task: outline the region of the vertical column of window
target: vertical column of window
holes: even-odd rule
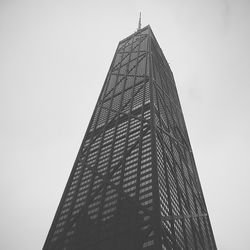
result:
[[[107,188],[106,186],[105,186],[102,191],[102,208],[99,213],[99,219],[98,223],[100,226],[101,224],[99,237],[102,237],[102,235],[106,235],[107,228],[110,223],[106,222],[105,224],[101,223],[109,218],[114,217],[117,205],[117,199],[116,199],[111,202],[110,203],[109,198],[106,194],[106,199],[105,196]],[[119,119],[117,119],[114,126],[115,126],[114,140],[113,140],[111,148],[112,154],[109,155],[109,159],[108,164],[106,178],[114,169],[120,161],[124,156],[124,144],[121,140],[117,140],[118,131],[119,123]],[[113,99],[113,103],[112,108],[120,112],[121,108],[121,106],[124,94],[125,84],[125,78],[122,85],[120,81],[114,89],[115,89],[116,93],[121,93]],[[119,74],[120,72],[124,66],[120,65],[120,68],[118,72]],[[110,226],[114,226],[112,222]],[[125,48],[125,51],[127,51],[127,48]],[[127,64],[125,67],[128,68]]]
[[[135,81],[135,77],[134,75],[133,79],[131,95],[131,99],[130,106],[128,113],[128,124],[126,128],[126,132],[124,131],[126,134],[124,144],[124,153],[123,157],[125,157],[125,161],[122,161],[120,170],[121,170],[120,174],[121,180],[119,184],[119,188],[118,190],[119,194],[119,198],[117,206],[117,210],[116,217],[118,218],[116,226],[121,230],[123,229],[128,222],[126,222],[126,218],[124,217],[123,219],[123,207],[125,204],[126,198],[121,196],[120,190],[122,190],[125,192],[128,190],[123,190],[128,187],[125,181],[125,183],[124,184],[124,179],[125,179],[124,175],[126,166],[126,162],[128,161],[128,157],[130,157],[135,152],[131,151],[129,156],[126,156],[126,154],[131,147],[134,145],[129,145],[130,129],[130,128],[132,124],[131,113],[133,100],[134,90]],[[127,77],[125,78],[128,79],[128,73],[130,73],[131,67],[130,69],[130,64],[129,62],[126,73]],[[129,183],[134,183],[131,181],[129,181]],[[133,49],[134,48],[131,48],[131,53]],[[119,244],[118,240],[117,239],[117,244]],[[126,80],[126,84],[128,84],[127,80]],[[136,58],[137,62],[138,58]],[[128,87],[130,86],[125,85]]]
[[[137,73],[136,75],[136,79],[135,78],[135,73],[136,67],[138,64],[138,55],[141,61],[142,56],[145,56],[142,54],[138,53],[140,50],[140,42],[137,42],[135,46],[134,44],[133,52],[131,54],[131,58],[129,68],[129,75],[127,75],[126,84],[126,91],[124,97],[123,104],[124,110],[122,111],[128,112],[129,110],[128,100],[131,99],[133,89],[132,86],[134,86],[136,82],[140,82],[143,81],[140,79],[144,79],[144,75],[140,76],[139,77]],[[145,40],[142,40],[146,42],[146,38],[143,39]],[[139,48],[138,49],[136,52],[135,48]],[[139,80],[137,81],[136,81],[137,78]],[[142,83],[143,85],[143,82]],[[136,94],[136,91],[135,92]]]
[[[179,204],[178,195],[177,184],[174,172],[174,162],[172,154],[170,148],[170,140],[168,136],[164,134],[162,134],[163,139],[164,143],[165,159],[166,171],[169,184],[170,194],[173,212],[173,215],[180,215],[180,208]]]
[[[164,72],[164,70],[162,70],[163,74],[162,75],[163,81],[161,85],[163,89],[171,99],[172,97],[176,105],[172,105],[172,109],[176,109],[174,113],[176,122],[183,133],[187,133],[183,116],[180,103],[179,100],[176,87],[175,84],[174,79]],[[173,92],[177,94],[174,95]],[[174,98],[175,95],[176,96],[175,99]]]
[[[125,139],[128,123],[127,121],[123,123],[118,128],[118,130],[116,139],[116,143],[114,146],[114,154],[112,160],[111,167],[110,171],[111,171],[116,167],[118,162],[122,159],[124,155],[125,145]],[[115,185],[119,185],[121,180],[121,168],[120,168],[116,170],[113,175],[112,181]]]
[[[126,119],[125,121],[118,124],[117,127],[118,125],[116,136],[116,143],[115,148],[116,152],[119,152],[119,148],[121,149],[120,154],[115,156],[117,156],[117,160],[115,157],[113,162],[112,169],[117,166],[117,163],[121,156],[121,154],[124,154],[125,150],[126,131],[127,131],[128,122]],[[110,181],[114,184],[117,185],[119,185],[121,180],[121,169],[120,167],[114,172],[113,176]]]
[[[171,185],[176,185],[175,184],[172,179],[170,181],[168,174],[170,170],[170,163],[171,165],[170,159],[166,154],[166,152],[163,141],[164,136],[162,130],[158,130],[159,140],[157,137],[157,145],[158,151],[157,149],[158,155],[158,175],[161,176],[161,175],[165,177],[165,183],[162,181],[165,186],[166,190],[162,190],[162,198],[160,194],[160,197],[162,204],[163,202],[162,206],[163,208],[161,212],[161,216],[163,216],[163,218],[167,216],[173,216],[174,212],[174,210],[173,206],[176,207],[176,203],[173,204],[173,194],[176,195],[175,190],[176,192],[176,187]],[[163,219],[162,223],[164,234],[163,232],[163,237],[165,244],[172,246],[177,249],[176,243],[176,238],[174,233],[171,233],[175,231],[174,225],[174,221],[172,219],[168,220]],[[159,101],[159,96],[155,95],[155,103],[156,107],[160,110],[162,107]],[[163,129],[163,120],[159,118],[159,122],[158,126]],[[174,200],[177,200],[176,196]],[[161,187],[160,189],[160,193],[161,193]],[[153,71],[154,73],[155,75],[155,71]],[[167,209],[165,207],[166,205]]]
[[[160,248],[162,244],[161,243],[162,238],[161,217],[160,204],[159,185],[158,181],[157,162],[157,147],[156,143],[157,129],[155,119],[156,112],[154,104],[154,97],[155,93],[154,82],[154,77],[153,67],[154,63],[153,62],[152,39],[152,32],[150,29],[150,34],[148,42],[148,59],[149,65],[148,70],[150,86],[150,108],[151,116],[150,125],[151,129],[150,132],[152,139],[152,174],[152,184],[153,202],[154,200],[153,207],[153,220],[152,224],[155,228],[154,242],[155,246],[156,249]]]
[[[102,178],[96,175],[92,180],[92,187],[89,192],[89,197],[94,196],[94,195],[98,189],[100,189],[101,185],[105,185],[104,186],[98,193],[94,199],[90,203],[88,207],[88,215],[91,220],[96,224],[98,223],[100,226],[100,214],[102,213],[103,199],[104,194],[103,193],[105,189],[106,191],[106,184],[104,184],[103,179],[107,176],[108,172],[108,163],[110,156],[111,150],[111,146],[114,141],[115,132],[115,128],[113,127],[109,129],[105,129],[107,125],[107,120],[106,123],[104,127],[104,134],[103,132],[102,137],[95,164],[95,171],[99,174],[104,177]],[[100,231],[100,227],[98,226],[99,227],[95,227],[95,229],[89,237],[93,238],[94,236],[97,241],[99,235],[98,232]]]
[[[139,183],[137,183],[137,193],[139,189],[138,199],[139,197],[139,203],[143,206],[147,208],[148,210],[152,211],[153,207],[152,202],[153,204],[153,193],[152,170],[152,166],[151,143],[151,138],[150,133],[149,133],[144,136],[143,135],[141,150],[141,152],[140,173],[138,177],[139,179]],[[138,214],[137,220],[140,221],[140,228],[142,235],[151,225],[152,227],[152,222],[153,218],[146,215],[144,215],[142,220],[139,219],[141,215],[140,216],[140,211]],[[143,249],[154,245],[154,241],[155,233],[153,229],[152,231],[147,237],[144,243],[143,244]]]
[[[171,113],[169,109],[170,104],[170,100],[164,96],[163,95],[158,89],[156,89],[158,101],[157,100],[158,106],[158,108],[160,113],[160,117],[163,123],[162,124],[162,129],[164,129],[172,135],[174,136],[174,121],[171,115]],[[157,80],[158,84],[161,84],[162,80],[159,72],[156,66],[156,64],[154,64],[154,73],[155,77]],[[163,126],[164,124],[164,128]]]
[[[127,157],[124,165],[122,168],[122,180],[120,184],[121,186],[123,183],[123,189],[125,192],[128,191],[133,191],[133,186],[132,189],[131,189],[130,185],[134,186],[133,185],[133,180],[134,174],[134,169],[130,167],[130,171],[123,170],[127,168],[126,167],[129,157],[133,155],[133,150],[128,157]],[[128,148],[130,148],[136,139],[135,134],[132,132],[136,132],[135,129],[138,125],[138,121],[135,119],[131,119],[131,118],[130,114],[128,120],[129,123],[127,127],[125,143],[124,147],[125,151],[126,152]],[[137,70],[138,59],[140,47],[140,37],[137,37],[131,49],[131,55],[126,74],[130,73],[130,75],[133,69]],[[133,79],[133,81],[129,80],[130,81],[126,81],[126,87],[130,87],[132,85],[131,89],[127,95],[125,96],[123,104],[127,104],[127,100],[131,97],[130,106],[128,105],[130,112],[128,113],[131,113],[131,107],[133,102],[135,89],[135,74],[132,79]],[[132,137],[130,136],[134,137],[134,140],[128,139]]]
[[[123,139],[122,145],[119,140],[117,140],[114,146],[113,152],[113,156],[112,158],[110,172],[112,172],[114,167],[118,164],[116,163],[119,162],[124,155],[125,149],[125,140]],[[133,50],[133,44],[135,43],[132,43],[131,46],[126,48],[129,53],[128,61],[125,66],[125,74],[126,76],[124,80],[124,84],[122,86],[121,98],[119,99],[119,103],[117,106],[119,107],[118,112],[122,111],[123,107],[122,105],[124,101],[124,94],[126,86],[127,80],[127,75],[129,68],[130,63]],[[126,121],[126,127],[128,130],[128,124]],[[117,132],[119,133],[120,131],[118,130]],[[120,126],[116,125],[120,128]],[[124,131],[124,127],[122,130]]]
[[[160,142],[158,137],[156,141],[157,145],[157,160],[158,180],[159,186],[160,200],[161,212],[162,220],[163,240],[168,246],[172,246],[176,248],[176,242],[175,235],[171,233],[174,232],[174,224],[173,220],[165,219],[167,218],[171,218],[172,214],[172,202],[171,202],[169,189],[168,180],[166,179],[167,175],[165,171],[164,153],[162,149],[162,145],[163,146]]]
[[[88,234],[87,232],[85,239],[87,236],[87,242],[91,243],[96,242],[98,233],[99,227],[97,227],[97,222],[101,208],[102,204],[102,200],[103,194],[100,193],[100,190],[96,195],[96,191],[103,185],[103,179],[96,175],[94,176],[93,176],[91,181],[92,185],[90,189],[89,188],[88,196],[90,197],[94,197],[94,199],[89,202],[88,207],[88,216],[91,222],[91,224],[95,225],[95,227],[90,227],[90,229],[88,229]],[[101,137],[100,136],[101,140],[98,150],[98,155],[97,153],[94,169],[95,167],[95,172],[102,175],[102,176],[107,174],[107,163],[110,149],[109,145],[105,144],[106,143],[113,140],[114,138],[114,128],[110,128],[105,131],[104,127],[104,131]]]
[[[181,162],[181,158],[177,149],[176,148],[176,142],[172,142],[172,147],[174,160],[176,165],[176,175],[177,179],[180,189],[180,191],[183,195],[183,197],[187,197],[185,185],[185,180],[183,176],[181,171],[182,169]]]
[[[126,158],[124,165],[122,165],[121,172],[121,179],[119,187],[122,189],[125,194],[124,196],[120,194],[118,208],[116,216],[117,216],[117,224],[116,226],[119,233],[119,234],[123,234],[124,230],[129,230],[128,235],[130,234],[132,238],[131,233],[135,226],[135,224],[134,226],[135,220],[132,221],[132,217],[133,219],[135,215],[135,208],[130,207],[128,206],[129,202],[129,200],[126,196],[133,197],[135,196],[136,182],[136,174],[138,158],[138,148],[136,147]],[[131,147],[127,146],[128,150]],[[126,214],[129,212],[131,214]]]
[[[144,81],[142,86],[139,85],[141,91],[136,91],[137,94],[134,97],[133,109],[141,107],[140,112],[138,115],[141,119],[138,124],[140,136],[139,143],[138,161],[135,165],[135,170],[137,174],[136,179],[136,184],[135,199],[143,206],[148,208],[146,209],[152,210],[153,197],[152,188],[152,172],[151,141],[150,134],[143,135],[144,129],[149,125],[145,120],[149,119],[150,115],[149,107],[145,105],[146,99],[148,102],[149,96],[149,84],[147,74],[147,65],[148,63],[147,56],[144,56],[144,58],[138,62],[136,74],[144,77]],[[150,226],[150,221],[151,217],[144,215],[143,217],[137,209],[136,220],[140,227],[141,234],[143,235],[144,231]],[[143,244],[143,249],[154,246],[154,231],[152,231],[147,237]],[[147,43],[148,39],[146,38],[141,42],[140,47],[141,50],[147,50]]]
[[[175,143],[174,143],[170,141],[170,152],[172,152],[173,159],[174,165],[174,174],[176,178],[176,183],[178,190],[178,198],[180,209],[181,214],[184,214],[186,204],[187,204],[186,201],[181,202],[181,196],[183,200],[185,197],[186,192],[185,185],[185,181],[181,173],[180,160],[179,155],[176,149],[175,148]],[[174,106],[171,101],[166,105],[165,103],[165,108],[166,108],[170,111],[169,117],[171,117],[173,122],[171,128],[172,126],[172,131],[175,137],[179,140],[180,140],[180,136],[178,134],[176,130],[176,118],[173,110],[173,106]],[[175,222],[175,223],[175,227],[178,228],[178,226],[180,226],[179,230],[176,231],[179,232],[179,236],[183,239],[179,239],[181,243],[187,240],[181,237],[183,236],[186,237],[185,228],[185,221],[183,218],[182,222],[182,226],[177,224],[179,222]],[[163,84],[164,80],[162,77],[164,77],[164,73],[163,75],[160,75],[160,79],[162,87],[163,86],[168,87],[168,85],[169,84]],[[165,76],[165,79],[166,83],[168,79]],[[166,100],[164,97],[163,101],[165,102]]]
[[[168,64],[169,63],[165,63],[165,58],[156,40],[155,41],[154,47],[155,49],[155,55],[157,56],[158,60],[157,59],[160,68],[163,73],[165,78],[166,78],[164,82],[162,82],[162,87],[165,91],[165,86],[168,85],[169,89],[168,88],[169,92],[166,92],[172,97],[174,102],[178,105],[180,106],[180,104],[177,92],[176,86],[174,80],[172,76],[172,73]]]
[[[178,215],[182,212],[181,207],[181,202],[179,190],[178,181],[176,177],[174,157],[171,147],[171,142],[169,137],[165,133],[163,134],[162,130],[158,131],[159,137],[161,142],[161,146],[163,150],[164,171],[168,196],[169,216]],[[155,98],[155,103],[156,107],[160,110],[160,115],[163,115],[163,119],[159,119],[159,127],[166,130],[170,132],[169,128],[173,126],[173,121],[169,112],[168,108],[165,104],[166,98],[160,96],[158,89]],[[174,233],[171,240],[173,241],[174,248],[177,248],[177,243],[180,247],[183,243],[183,238],[180,238],[179,230],[180,230],[173,218],[169,221],[163,223],[166,232],[168,227]],[[162,81],[159,71],[157,69],[156,65],[154,65],[153,70],[154,76],[156,76],[160,85]],[[169,125],[165,128],[167,123]],[[157,147],[160,147],[159,143]],[[158,167],[160,169],[160,163]],[[184,232],[184,236],[185,238],[185,230]]]
[[[175,106],[171,100],[161,93],[160,95],[162,104],[163,106],[162,113],[164,114],[165,112],[165,117],[164,117],[168,122],[170,130],[170,133],[178,140],[183,140],[177,132],[176,126],[179,126],[176,116],[175,111],[174,113],[173,109]],[[169,87],[168,82],[168,80],[164,74],[164,71],[159,69],[158,73],[159,75],[159,81],[165,93],[167,91]],[[157,70],[157,66],[156,64],[156,68]]]
[[[96,159],[94,167],[96,173],[97,172],[99,175],[101,170],[102,176],[103,176],[107,174],[107,167],[104,165],[109,165],[107,164],[110,153],[110,148],[103,145],[108,140],[113,140],[115,132],[115,129],[113,128],[109,128],[111,129],[106,129],[104,133],[102,134],[100,146],[98,150],[98,154],[96,155]],[[100,188],[100,187],[103,183],[103,179],[101,178],[97,175],[96,175],[92,177],[92,184],[91,191],[89,191],[89,192],[92,197],[96,191],[96,190]],[[97,209],[95,213],[97,216],[98,211]],[[102,166],[100,169],[100,165]]]
[[[148,193],[150,193],[150,198],[152,195],[152,165],[151,146],[151,141],[150,134],[146,134],[143,138],[142,142],[141,151],[140,171],[139,190],[139,200],[141,201],[145,198],[145,194]],[[150,206],[150,209],[152,209],[152,206]]]
[[[174,142],[168,138],[169,140],[169,148],[171,153],[173,165],[173,176],[175,180],[177,189],[177,193],[179,210],[179,215],[184,216],[185,206],[188,210],[187,204],[187,201],[185,200],[186,194],[184,185],[184,181],[179,169],[180,163],[180,161],[178,153],[176,149],[175,148],[175,142]],[[184,218],[179,220],[175,220],[175,232],[176,238],[178,243],[181,248],[184,246],[184,242],[186,242],[185,220]],[[166,139],[166,135],[164,135],[165,137]]]
[[[122,180],[123,184],[123,191],[131,197],[135,196],[136,183],[137,173],[137,169],[139,153],[139,149],[137,146],[130,154],[126,159],[124,168],[123,172],[123,176]],[[131,148],[138,139],[140,135],[140,123],[141,122],[136,119],[132,118],[130,121],[130,128],[128,132],[128,137],[127,148]]]
[[[169,216],[169,207],[167,194],[167,190],[166,175],[164,167],[164,162],[162,149],[160,143],[158,139],[156,139],[157,149],[157,162],[158,178],[159,188],[161,207],[161,214],[163,217],[168,216]]]
[[[75,198],[75,206],[78,208],[75,210],[79,210],[81,206],[80,204],[84,204],[84,203],[87,198],[87,194],[90,187],[90,184],[93,173],[89,168],[93,168],[95,164],[96,157],[98,153],[98,149],[100,145],[101,139],[99,136],[89,147],[86,151],[86,152],[85,156],[80,159],[79,165],[83,165],[83,170],[80,176],[80,180],[78,181],[77,190],[75,193],[76,197]],[[74,212],[77,213],[76,211]]]
[[[120,107],[116,105],[121,102],[119,102],[119,101],[121,97],[121,94],[124,88],[124,85],[126,80],[126,76],[124,72],[126,72],[127,65],[130,59],[131,55],[132,54],[128,51],[124,52],[124,51],[122,52],[118,52],[123,54],[123,57],[121,61],[116,65],[112,71],[112,74],[117,75],[118,75],[118,79],[117,84],[112,88],[116,88],[115,93],[115,99],[118,99],[113,102],[112,110],[113,109],[117,111],[119,108]]]
[[[120,161],[123,156],[124,152],[124,138],[119,139],[119,136],[123,136],[124,128],[124,127],[128,126],[128,124],[126,120],[120,127],[118,123],[119,121],[118,119],[115,126],[116,128],[116,134],[114,137],[116,138],[113,144],[112,145],[112,154],[109,161],[109,168],[108,173],[112,172],[117,165]],[[103,201],[102,217],[102,221],[105,221],[110,219],[114,217],[114,214],[116,210],[117,204],[117,199],[118,195],[116,192],[115,197],[115,199],[111,201],[110,200],[109,190],[106,194],[106,198]],[[101,227],[100,236],[101,237],[107,235],[107,231],[109,231],[109,235],[114,233],[114,222],[110,221],[107,225],[107,222],[106,222],[104,227]],[[115,108],[119,107],[118,110],[119,113],[121,109],[121,105],[123,97],[125,85],[123,84],[121,89],[120,86],[118,92],[122,91],[121,92],[121,97],[118,104]],[[119,180],[120,169],[119,169],[114,172],[114,177],[110,181],[115,184],[120,181]],[[103,194],[103,197],[105,197],[105,194]],[[109,230],[107,228],[111,227]],[[114,194],[111,195],[114,196]]]
[[[160,79],[157,80],[160,87],[164,92],[165,93],[164,97],[168,96],[167,101],[176,104],[173,106],[181,110],[179,102],[179,99],[177,103],[173,95],[173,89],[171,88],[172,84],[171,79],[167,73],[166,74],[165,69],[162,64],[161,64],[158,62],[160,61],[155,59],[155,65],[157,69]],[[174,113],[173,115],[173,119],[178,123],[176,115],[178,115]],[[170,107],[170,104],[169,102],[169,105],[166,105],[166,107]],[[159,55],[158,56],[161,60],[161,56]],[[176,88],[174,87],[175,92],[176,92]],[[155,57],[157,55],[157,51],[156,53]]]

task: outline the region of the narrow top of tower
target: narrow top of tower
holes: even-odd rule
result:
[[[138,27],[137,31],[139,31],[141,28],[141,11],[139,17]]]

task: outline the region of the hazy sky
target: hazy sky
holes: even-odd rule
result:
[[[71,169],[88,124],[113,56],[118,42],[135,31],[137,27],[139,10],[142,12],[142,26],[150,24],[174,74],[210,217],[218,249],[223,250],[249,250],[250,200],[250,132],[250,111],[250,1],[236,0],[154,0],[98,1],[74,0],[68,1],[0,0],[0,143],[1,157],[0,192],[1,198],[0,249],[9,250],[33,250],[42,248]]]

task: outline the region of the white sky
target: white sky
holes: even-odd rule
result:
[[[250,100],[249,96],[250,38],[250,1],[236,0],[165,0],[87,1],[83,0],[59,1],[54,0],[44,1],[26,0],[20,1],[0,0],[0,142],[1,158],[0,192],[1,198],[0,249],[17,250],[33,250],[42,248],[71,169],[108,70],[118,42],[135,31],[137,27],[138,13],[142,10],[142,26],[150,24],[174,74],[186,121],[218,249],[225,250],[249,250],[250,202],[249,198],[250,184],[249,129],[250,123],[249,112]]]

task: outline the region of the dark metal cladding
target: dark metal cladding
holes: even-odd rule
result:
[[[64,250],[125,250],[208,249],[216,249],[216,246],[194,160],[176,88],[172,72],[152,32],[150,26],[146,26],[119,43],[86,133],[76,159],[43,249]]]

